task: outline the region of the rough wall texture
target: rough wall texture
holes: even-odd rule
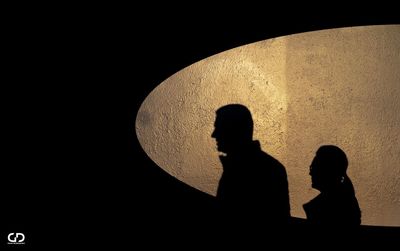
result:
[[[319,193],[310,187],[309,166],[319,145],[335,143],[345,151],[349,160],[348,174],[353,181],[363,215],[362,224],[400,226],[400,70],[400,25],[385,25],[335,29],[299,34],[266,40],[227,51],[198,62],[180,71],[163,82],[146,98],[137,115],[136,132],[142,146],[148,155],[161,167],[175,177],[200,190],[215,195],[222,169],[214,141],[211,137],[216,109],[230,103],[240,103],[247,106],[252,113],[255,125],[254,139],[260,140],[263,150],[274,156],[284,164],[288,173],[292,216],[306,217],[301,206]]]

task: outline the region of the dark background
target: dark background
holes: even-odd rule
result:
[[[160,83],[173,74],[189,65],[214,54],[239,46],[273,37],[321,29],[362,25],[399,23],[399,15],[389,5],[384,9],[372,8],[368,11],[361,9],[352,11],[321,7],[319,11],[310,9],[306,11],[293,6],[290,14],[286,9],[273,6],[255,6],[233,10],[187,6],[183,9],[172,9],[160,5],[157,12],[151,7],[105,6],[77,7],[70,11],[60,8],[42,13],[18,10],[4,20],[3,39],[2,93],[3,109],[3,159],[1,168],[2,230],[1,242],[6,242],[6,235],[11,232],[25,232],[27,246],[103,245],[107,244],[134,247],[140,241],[151,239],[147,244],[157,243],[162,236],[172,242],[190,236],[198,241],[223,235],[215,223],[217,219],[213,198],[175,179],[154,164],[142,150],[136,138],[134,128],[136,113],[147,95]],[[380,232],[374,237],[397,236],[398,232]]]

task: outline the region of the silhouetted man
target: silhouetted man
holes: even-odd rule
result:
[[[312,181],[312,187],[322,192],[318,196],[303,206],[307,216],[307,220],[311,223],[321,226],[326,226],[330,227],[337,226],[358,226],[361,222],[361,214],[358,202],[356,198],[353,185],[346,173],[348,162],[346,155],[339,147],[331,145],[326,145],[319,148],[314,159],[310,167],[310,173]]]
[[[290,212],[288,186],[286,170],[280,162],[271,156],[261,150],[259,141],[253,141],[253,120],[250,112],[245,106],[237,104],[230,104],[217,110],[216,115],[215,128],[211,136],[216,139],[218,152],[221,152],[220,159],[223,166],[223,173],[219,183],[217,194],[217,199],[221,206],[225,219],[236,220],[242,223],[273,224],[286,224],[290,217]]]

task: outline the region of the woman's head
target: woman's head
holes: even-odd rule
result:
[[[312,178],[312,187],[321,191],[341,183],[345,178],[348,165],[348,161],[346,155],[343,150],[336,146],[332,145],[324,145],[318,149],[310,167],[310,174]]]

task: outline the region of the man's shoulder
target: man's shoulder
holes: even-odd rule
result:
[[[262,161],[270,162],[270,163],[275,165],[277,166],[284,167],[284,165],[277,159],[271,155],[266,152],[261,150],[260,152],[261,158],[264,160]]]
[[[259,155],[260,155],[260,164],[270,167],[270,169],[271,169],[277,172],[281,172],[285,174],[286,174],[286,170],[284,166],[280,161],[269,154],[263,151],[261,151]]]

